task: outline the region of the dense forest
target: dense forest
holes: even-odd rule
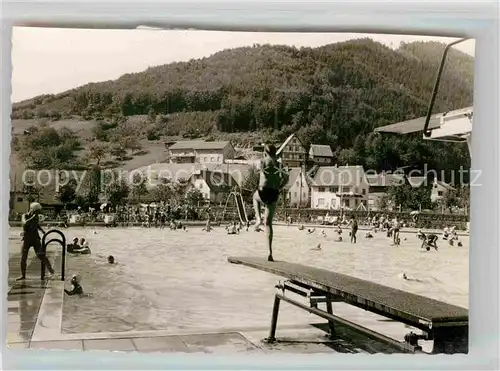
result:
[[[278,142],[295,131],[307,146],[310,142],[332,146],[338,164],[359,164],[371,169],[388,170],[407,165],[418,168],[453,169],[470,165],[467,147],[463,145],[422,141],[421,134],[401,137],[373,134],[373,128],[425,115],[444,45],[436,42],[419,42],[403,44],[395,50],[366,38],[313,48],[296,48],[287,46],[263,45],[226,50],[202,59],[151,67],[144,72],[124,75],[117,80],[89,84],[60,94],[39,96],[13,105],[12,119],[45,119],[56,120],[78,116],[88,120],[96,120],[102,131],[115,127],[131,116],[145,115],[149,121],[146,137],[154,139],[170,136],[217,138],[229,137],[240,144],[250,145],[248,138],[261,138]],[[453,49],[449,54],[434,111],[441,112],[472,105],[474,58]]]

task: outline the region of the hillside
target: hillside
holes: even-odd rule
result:
[[[168,137],[189,137],[228,138],[249,145],[261,138],[279,141],[296,130],[306,144],[313,142],[332,145],[338,163],[355,163],[379,170],[405,165],[420,167],[425,163],[430,167],[440,169],[456,168],[469,162],[465,145],[423,142],[419,136],[399,138],[372,135],[374,127],[425,115],[444,45],[435,42],[402,44],[399,49],[393,50],[369,39],[360,39],[316,48],[296,48],[285,46],[258,45],[222,51],[204,59],[152,67],[141,73],[127,74],[114,81],[89,84],[60,94],[41,96],[13,105],[14,127],[26,119],[47,118],[57,120],[82,117],[81,126],[102,125],[100,134],[92,130],[93,135],[100,140],[114,142],[117,134],[105,135],[104,130],[116,131],[130,117],[141,115],[146,118],[138,131],[143,141],[148,137],[155,141]],[[452,49],[442,80],[434,111],[444,111],[472,105],[474,58]]]

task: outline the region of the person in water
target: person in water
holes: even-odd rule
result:
[[[75,249],[79,249],[79,245],[78,241],[79,241],[77,237],[75,237],[72,242],[74,243],[70,244],[67,244],[67,249],[66,251],[72,254]]]
[[[256,229],[258,229],[262,223],[261,205],[265,206],[265,212],[264,219],[268,242],[269,255],[268,256],[268,261],[274,261],[272,252],[273,230],[272,224],[280,191],[288,180],[288,175],[281,165],[278,161],[276,153],[276,147],[271,144],[264,147],[264,157],[261,162],[260,167],[260,173],[259,186],[254,195],[253,202],[256,218]]]
[[[64,291],[67,295],[71,296],[76,295],[83,295],[84,293],[82,286],[80,284],[80,276],[76,275],[73,275],[71,281],[72,286],[72,290],[70,290],[64,289]]]
[[[20,265],[21,265],[21,276],[17,280],[26,280],[27,261],[30,248],[33,247],[36,254],[39,259],[43,263],[50,273],[51,278],[55,272],[50,262],[46,256],[46,252],[41,242],[39,231],[45,233],[39,223],[39,214],[42,208],[40,204],[36,202],[30,204],[29,212],[22,215],[23,235],[22,253]]]
[[[424,235],[423,243],[422,244],[422,248],[424,248],[424,245],[428,252],[430,249],[430,247],[433,247],[437,252],[438,248],[437,244],[438,236],[434,234],[427,234],[429,235]]]
[[[352,216],[350,223],[351,227],[351,243],[356,243],[357,241],[356,235],[358,230],[358,223],[356,218],[354,217],[356,216]]]
[[[113,255],[109,255],[107,259],[109,264],[115,264],[115,259]]]

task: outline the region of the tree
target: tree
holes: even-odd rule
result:
[[[27,199],[30,203],[38,200],[40,195],[41,189],[42,188],[38,187],[33,183],[29,184],[25,184],[23,187],[23,194],[25,194]]]
[[[254,192],[258,189],[260,178],[260,171],[255,166],[251,166],[253,167],[250,167],[242,183],[241,189],[242,193],[242,195],[244,195],[247,200],[252,198]]]
[[[148,179],[147,178],[144,174],[140,173],[135,173],[132,180],[131,191],[132,195],[140,202],[141,201],[141,197],[148,194],[149,192],[147,187],[147,183]]]
[[[457,188],[457,192],[458,206],[463,209],[464,209],[466,214],[468,214],[470,209],[470,186],[466,185],[462,185]]]
[[[160,184],[152,190],[152,196],[155,201],[160,202],[169,202],[172,198],[173,192],[172,187],[168,184],[162,184],[164,183]]]
[[[191,188],[186,194],[186,199],[189,205],[194,206],[199,206],[200,203],[204,201],[203,195],[199,189],[197,188]]]
[[[92,205],[98,202],[102,190],[101,187],[101,170],[99,166],[95,165],[92,168],[86,171],[82,180],[82,190],[84,195],[83,197],[85,205]]]
[[[130,192],[130,187],[126,180],[120,177],[116,177],[113,181],[112,180],[106,188],[105,192],[108,202],[114,205],[122,205],[126,203]]]
[[[394,185],[389,188],[388,193],[389,198],[396,208],[402,207],[401,208],[402,211],[407,210],[413,211],[414,210],[427,209],[432,207],[430,196],[431,191],[430,187],[422,186],[416,189],[414,189],[410,184],[406,183],[401,185]]]
[[[111,148],[110,150],[110,154],[114,156],[117,160],[122,161],[126,155],[127,153],[124,147],[119,143],[115,143]]]
[[[449,189],[444,195],[441,199],[439,199],[438,203],[442,208],[447,210],[451,213],[452,213],[454,208],[457,208],[461,206],[461,201],[459,197],[459,192],[455,189]]]
[[[137,136],[126,136],[128,137],[124,137],[120,138],[119,142],[125,150],[130,150],[133,156],[134,152],[140,150],[142,147]]]
[[[99,166],[101,161],[101,160],[105,158],[109,152],[109,148],[106,144],[100,143],[92,143],[88,148],[87,153],[87,157],[91,160],[92,160],[96,161],[96,165]]]
[[[387,211],[389,206],[390,198],[386,193],[379,198],[377,199],[376,206],[378,210],[383,211]]]
[[[65,205],[72,203],[75,200],[76,196],[77,183],[74,179],[70,179],[67,183],[59,188],[57,195],[57,199],[62,203]]]

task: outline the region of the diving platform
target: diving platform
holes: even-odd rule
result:
[[[270,262],[263,258],[251,257],[229,257],[228,261],[233,264],[237,264],[256,269],[286,278],[285,283],[277,285],[270,332],[268,341],[275,341],[276,327],[280,301],[284,301],[328,320],[331,336],[335,337],[335,322],[339,322],[362,332],[369,336],[396,346],[406,352],[418,352],[422,350],[418,344],[418,340],[433,340],[433,354],[442,353],[450,354],[457,353],[468,353],[468,310],[464,308],[357,278],[318,268],[281,261]],[[400,342],[341,318],[333,314],[332,302],[342,302],[421,330],[423,334],[410,333]],[[299,295],[309,300],[309,306],[293,299],[287,293]],[[318,303],[326,303],[326,311],[318,309]]]

